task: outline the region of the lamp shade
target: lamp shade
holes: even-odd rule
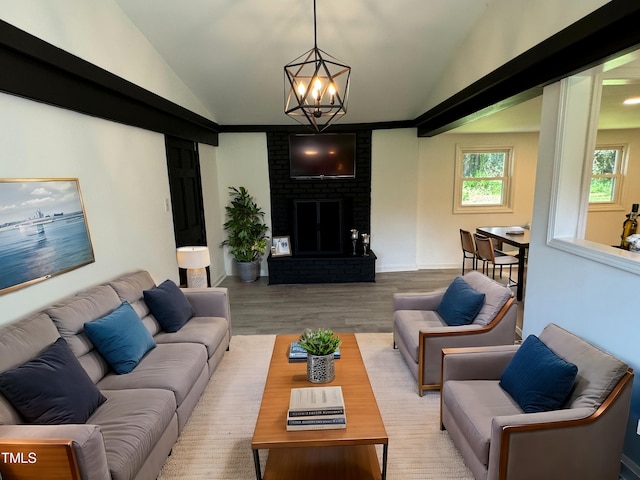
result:
[[[179,268],[188,269],[197,269],[206,267],[210,265],[210,256],[208,247],[204,246],[188,246],[184,247],[177,248],[177,260]]]

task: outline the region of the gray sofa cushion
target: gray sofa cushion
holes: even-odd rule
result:
[[[169,391],[140,388],[136,390],[103,391],[107,401],[88,419],[88,423],[99,425],[103,435],[108,464],[113,480],[133,479],[169,425],[174,419],[176,407],[174,395]]]
[[[16,322],[0,327],[0,371],[2,371],[22,365],[36,356],[57,340],[60,336],[49,316],[44,313],[37,314],[20,320]]]
[[[228,323],[225,318],[217,317],[193,317],[177,332],[174,333],[160,332],[153,337],[157,344],[166,343],[183,343],[181,342],[201,344],[205,346],[207,350],[207,356],[210,357],[214,354],[219,345],[224,341],[228,332]]]
[[[554,324],[548,324],[539,336],[540,340],[546,344],[552,351],[568,362],[575,364],[578,368],[578,372],[573,390],[566,402],[566,407],[571,408],[585,407],[594,409],[600,406],[604,400],[617,384],[628,369],[628,365],[584,340]]]
[[[478,292],[485,294],[485,301],[480,311],[473,321],[473,324],[486,325],[490,323],[495,317],[499,311],[513,294],[511,290],[505,286],[501,285],[488,277],[477,271],[470,271],[462,277],[470,287]]]
[[[207,354],[204,346],[197,344],[175,344],[159,344],[145,356],[131,373],[124,375],[110,373],[98,382],[98,387],[102,390],[111,390],[155,388],[173,391],[178,408],[188,394],[202,372],[203,368],[207,368]]]
[[[102,285],[79,292],[77,295],[68,297],[45,310],[50,316],[61,335],[65,339],[87,373],[95,384],[109,372],[110,368],[106,361],[95,348],[93,344],[84,332],[84,323],[98,319],[108,314],[120,306],[121,302],[114,290],[109,285]]]
[[[94,346],[84,333],[84,323],[92,321],[107,315],[121,305],[121,301],[111,287],[103,285],[83,291],[75,296],[69,297],[44,310],[52,319],[61,336],[66,340],[74,354],[79,357],[93,350]]]
[[[457,425],[477,458],[486,466],[489,460],[489,449],[491,437],[491,424],[494,417],[522,414],[522,412],[517,404],[499,385],[498,380],[476,380],[472,381],[449,381],[445,383],[443,397],[447,402],[447,407],[455,419]]]
[[[109,283],[122,301],[126,301],[130,303],[149,331],[154,336],[162,330],[159,324],[151,312],[143,297],[143,291],[155,287],[155,282],[147,271],[135,271],[124,275]]]
[[[402,342],[407,348],[416,363],[418,362],[420,330],[427,328],[450,328],[440,317],[435,311],[425,310],[399,310],[394,313],[394,324],[398,325],[394,329],[394,334],[401,336]]]

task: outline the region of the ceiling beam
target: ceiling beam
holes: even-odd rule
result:
[[[67,52],[0,20],[0,76],[0,91],[109,120],[191,140],[217,146],[219,126],[214,122]]]
[[[640,44],[640,3],[636,0],[612,0],[605,5],[505,64],[418,117],[413,122],[420,137],[430,137],[457,127],[486,115],[488,111],[495,112],[539,95],[544,86],[591,67],[634,49]]]

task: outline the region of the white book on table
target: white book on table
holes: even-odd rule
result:
[[[344,402],[341,386],[333,386],[331,387],[311,387],[295,388],[291,389],[289,407],[289,411],[314,411],[344,409]]]
[[[302,430],[335,429],[346,428],[346,417],[341,386],[335,387],[308,387],[291,389],[289,408],[287,418],[287,430]]]

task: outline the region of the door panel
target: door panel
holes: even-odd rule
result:
[[[165,140],[167,156],[167,161],[176,246],[206,246],[206,235],[199,157],[196,143],[175,137],[166,136]],[[181,270],[180,275],[181,284],[185,284],[185,272]],[[209,277],[209,271],[207,267],[207,274]]]

